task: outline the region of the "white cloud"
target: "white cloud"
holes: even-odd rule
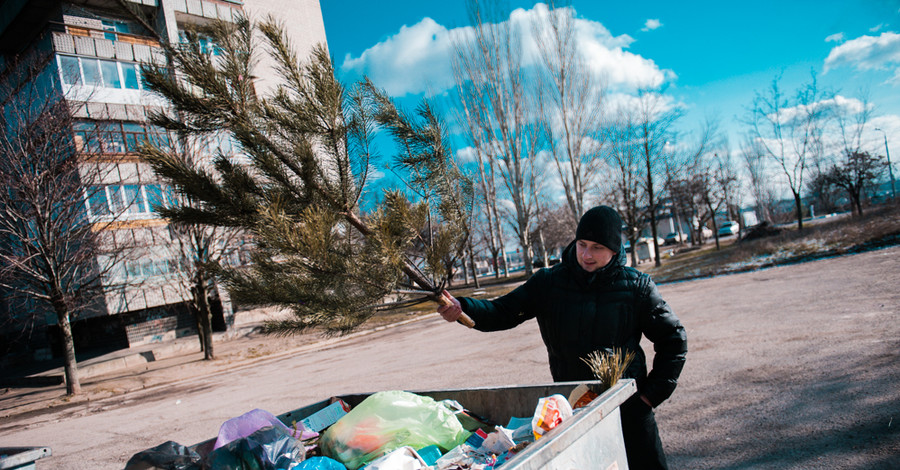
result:
[[[454,37],[463,40],[472,36],[474,28],[468,27],[449,29],[430,18],[425,18],[411,26],[403,26],[398,32],[354,57],[348,54],[341,65],[341,71],[346,73],[365,74],[392,96],[423,93],[438,94],[453,87],[453,81],[450,63]],[[573,9],[576,33],[585,61],[596,74],[604,79],[608,85],[630,88],[645,86],[656,87],[676,77],[673,71],[660,69],[654,61],[626,50],[635,40],[626,34],[615,36],[600,23],[577,17]],[[522,50],[523,65],[533,65],[538,59],[538,46],[532,37],[532,22],[548,12],[547,5],[539,3],[529,10],[520,8],[513,11],[508,20],[523,39]]]
[[[840,32],[827,36],[825,39],[826,42],[843,42],[844,38],[844,32]]]
[[[341,67],[342,71],[368,75],[374,82],[392,96],[425,93],[431,90],[444,90],[452,86],[452,76],[449,59],[452,48],[452,32],[432,19],[427,17],[412,26],[404,26],[394,35],[364,51],[359,57],[346,56]]]
[[[900,71],[898,67],[900,63],[900,34],[892,32],[885,32],[878,36],[863,36],[846,42],[832,49],[825,61],[825,70],[845,66],[853,67],[859,70],[892,70],[895,74],[893,80],[900,80]]]
[[[840,112],[852,115],[862,112],[865,108],[866,104],[860,100],[853,98],[847,98],[841,95],[837,95],[832,98],[826,100],[822,100],[808,105],[800,105],[788,108],[782,109],[778,120],[783,124],[789,125],[812,112]],[[873,105],[868,103],[868,107],[871,109]]]
[[[455,155],[458,162],[462,165],[473,163],[477,161],[476,155],[475,148],[471,146],[467,146],[456,151]]]
[[[869,29],[870,32],[875,33],[879,31],[885,27],[886,25],[885,23],[881,23]]]
[[[647,19],[643,28],[642,27],[642,31],[647,31],[654,30],[659,28],[663,25],[662,24],[659,19]]]
[[[900,116],[892,114],[873,117],[866,129],[870,131],[869,139],[874,152],[880,154],[884,154],[884,138],[887,137],[889,150],[894,149],[896,154],[900,154]],[[892,160],[894,162],[898,161],[896,155]],[[876,132],[875,128],[883,130]]]

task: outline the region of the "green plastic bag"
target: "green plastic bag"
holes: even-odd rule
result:
[[[400,447],[409,446],[417,449],[431,445],[437,445],[445,452],[464,442],[471,434],[463,428],[453,411],[430,398],[403,391],[385,391],[371,395],[321,434],[318,443],[323,454],[341,462],[351,470],[355,470],[366,463]]]

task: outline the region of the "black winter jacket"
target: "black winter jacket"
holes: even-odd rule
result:
[[[548,353],[551,372],[555,381],[593,380],[594,376],[583,359],[594,351],[610,352],[616,347],[636,354],[624,377],[636,379],[638,390],[655,406],[667,399],[674,391],[685,360],[687,345],[685,330],[666,302],[662,299],[650,276],[626,266],[624,249],[608,265],[590,274],[577,264],[575,241],[564,250],[561,264],[539,270],[525,283],[509,293],[492,301],[459,298],[462,308],[474,321],[479,331],[496,331],[512,328],[536,316]],[[640,345],[642,334],[654,344],[653,368],[648,374],[645,355]]]

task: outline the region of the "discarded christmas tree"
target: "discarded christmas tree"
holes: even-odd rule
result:
[[[220,155],[207,165],[192,165],[161,149],[146,146],[142,154],[158,174],[172,183],[187,203],[161,212],[175,222],[241,227],[253,236],[256,246],[250,266],[240,268],[218,267],[218,273],[234,299],[242,304],[287,306],[294,314],[290,319],[267,324],[270,333],[292,333],[316,326],[328,333],[349,332],[375,313],[374,305],[399,288],[422,290],[437,302],[449,276],[445,259],[460,256],[468,233],[466,225],[472,197],[471,183],[459,170],[445,141],[440,120],[426,102],[411,116],[397,109],[389,98],[367,80],[346,88],[336,78],[326,49],[318,46],[307,63],[301,64],[278,23],[270,18],[258,25],[242,17],[234,23],[218,22],[186,34],[187,42],[164,45],[170,67],[144,65],[145,84],[173,104],[171,113],[153,115],[152,121],[185,137],[227,130],[241,146],[242,158]],[[253,34],[258,29],[266,39],[266,52],[274,59],[281,82],[270,94],[260,95],[254,86],[253,68],[259,57]],[[368,186],[375,168],[389,167],[404,178],[401,188],[385,191],[378,209],[363,213],[359,205],[364,196],[373,196]],[[382,162],[373,142],[379,126],[391,133],[400,151],[387,162]],[[214,54],[200,40],[208,37],[216,46]]]

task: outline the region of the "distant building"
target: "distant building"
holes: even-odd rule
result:
[[[76,349],[117,349],[194,332],[194,322],[183,302],[188,294],[172,279],[180,264],[167,247],[172,241],[167,222],[154,214],[153,205],[165,203],[172,193],[134,153],[142,139],[169,141],[173,137],[145,122],[149,111],[167,104],[144,90],[140,77],[140,62],[164,62],[159,39],[177,40],[185,26],[217,19],[229,21],[242,12],[257,20],[273,13],[283,24],[301,56],[318,43],[326,43],[323,19],[318,0],[125,0],[139,15],[132,14],[117,1],[105,0],[56,1],[48,0],[0,0],[0,70],[15,56],[35,51],[52,54],[47,80],[69,100],[82,101],[71,133],[78,149],[99,153],[105,169],[101,190],[85,203],[85,210],[90,220],[103,221],[120,212],[114,228],[116,242],[140,246],[145,255],[125,262],[115,276],[144,280],[142,288],[109,293],[98,307],[73,320]],[[56,317],[47,314],[47,335],[31,335],[31,353],[42,356],[48,355]],[[257,87],[268,90],[277,82],[270,61],[263,56],[257,72]],[[225,133],[213,137],[205,152],[240,152],[230,136]],[[223,292],[214,324],[220,330],[227,327],[234,313]],[[0,315],[10,308],[0,291]],[[246,262],[244,254],[236,252],[232,263]]]

